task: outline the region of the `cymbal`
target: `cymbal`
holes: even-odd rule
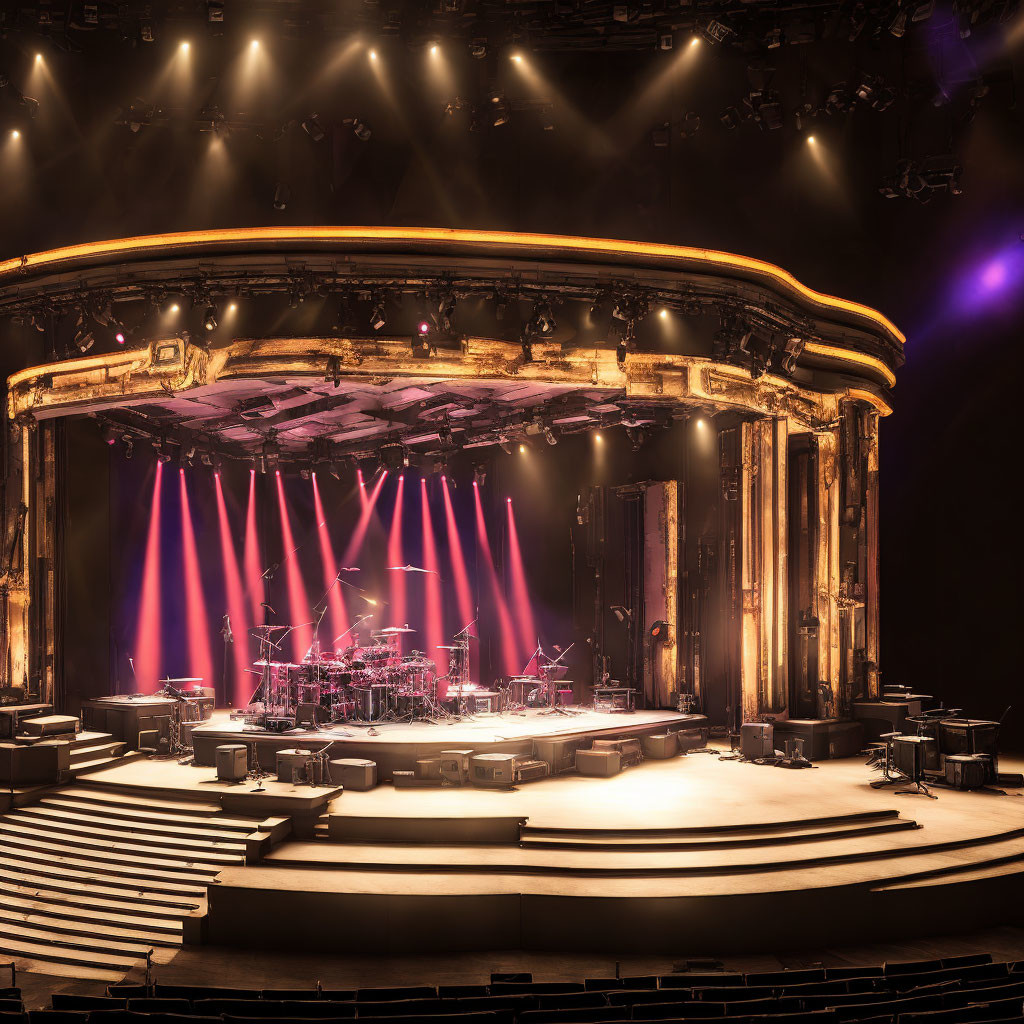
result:
[[[390,635],[395,634],[412,633],[417,631],[408,627],[385,627],[378,631],[379,634],[386,634]]]
[[[435,645],[435,649],[454,650],[462,650],[466,649],[466,645]]]

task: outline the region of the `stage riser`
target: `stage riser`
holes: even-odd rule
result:
[[[522,817],[503,817],[421,818],[358,817],[338,814],[329,816],[328,833],[331,840],[341,842],[378,843],[472,844],[514,844],[519,842],[522,827],[526,820]]]
[[[209,943],[297,951],[395,955],[496,950],[631,954],[734,954],[858,942],[877,942],[880,928],[888,941],[1020,923],[1024,880],[1023,873],[995,878],[888,891],[855,886],[807,891],[707,897],[639,898],[566,897],[525,894],[450,896],[373,895],[215,887],[210,891]]]
[[[431,725],[422,722],[423,739],[388,740],[388,725],[377,726],[380,735],[373,737],[361,735],[365,728],[349,727],[356,735],[344,738],[329,730],[277,734],[245,732],[240,729],[205,725],[192,731],[195,765],[212,767],[215,763],[217,745],[244,742],[249,748],[250,767],[257,763],[266,770],[275,771],[277,750],[301,747],[319,750],[329,743],[329,759],[354,758],[373,760],[378,766],[378,781],[390,780],[393,772],[415,770],[417,760],[438,757],[446,750],[464,748],[479,753],[510,753],[525,757],[533,756],[535,734],[489,741],[482,736],[499,733],[521,723],[498,716],[479,716],[473,724],[488,726],[487,731],[466,732],[461,737],[453,736],[454,727],[437,727],[445,730],[445,738],[431,738]],[[703,746],[707,739],[704,716],[686,716],[671,712],[638,713],[634,715],[602,715],[600,725],[595,727],[590,720],[580,721],[571,717],[560,719],[558,732],[536,732],[544,737],[581,735],[587,738],[586,747],[592,740],[634,737],[671,731],[679,733],[679,750],[686,751]]]

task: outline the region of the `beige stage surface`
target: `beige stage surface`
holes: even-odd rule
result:
[[[749,923],[760,918],[778,948],[805,946],[811,933],[828,942],[868,940],[882,921],[892,937],[983,927],[1017,920],[1024,895],[1024,807],[1020,791],[965,793],[936,788],[937,799],[868,785],[875,775],[859,757],[796,771],[729,760],[721,748],[662,761],[648,761],[608,780],[566,774],[504,791],[469,788],[397,789],[385,784],[369,792],[315,793],[319,823],[305,838],[283,841],[256,863],[225,868],[210,889],[209,938],[222,945],[272,943],[295,948],[403,952],[497,948],[589,949],[737,951],[755,939]],[[142,761],[95,773],[89,782],[166,793],[216,792],[211,768]],[[250,781],[226,788],[235,808],[259,797]],[[1024,763],[1004,758],[1003,770],[1020,771]],[[287,795],[299,802],[303,786]],[[467,840],[467,826],[480,834]]]

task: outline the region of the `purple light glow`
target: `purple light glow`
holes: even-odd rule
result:
[[[954,312],[964,317],[973,317],[995,311],[1000,307],[1015,305],[1024,291],[1024,245],[1018,239],[992,254],[986,255],[981,261],[969,266],[959,278],[953,291],[951,304]]]

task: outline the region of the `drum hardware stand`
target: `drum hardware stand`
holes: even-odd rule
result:
[[[548,664],[542,668],[540,664],[539,657],[543,652],[538,645],[538,675],[542,675],[545,670],[548,674],[547,685],[549,692],[550,707],[540,714],[545,715],[551,715],[555,714],[570,717],[575,716],[578,712],[561,706],[557,703],[558,693],[554,674],[557,669],[558,664],[573,647],[575,643],[571,643],[556,659],[548,659]]]
[[[227,704],[228,686],[228,653],[229,645],[234,643],[234,639],[229,614],[226,612],[223,617],[222,622],[221,634],[223,641],[222,686],[222,694]]]

